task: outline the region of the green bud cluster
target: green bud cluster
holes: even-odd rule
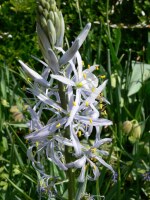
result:
[[[123,131],[128,137],[129,135],[129,140],[132,142],[134,142],[140,139],[142,132],[141,126],[140,125],[137,120],[134,120],[130,121],[125,121],[122,126]]]
[[[55,0],[37,0],[37,18],[38,18],[37,22],[38,24],[44,32],[50,44],[50,46],[53,50],[54,46],[61,47],[63,46],[64,30],[65,29],[64,20],[61,11],[56,7],[56,3]]]

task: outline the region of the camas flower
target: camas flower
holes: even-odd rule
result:
[[[25,136],[31,143],[27,153],[28,157],[31,161],[36,170],[40,173],[42,177],[47,177],[43,162],[41,161],[43,157],[56,165],[62,170],[68,170],[68,168],[80,168],[81,172],[78,181],[83,182],[85,177],[86,167],[90,166],[94,176],[87,175],[90,180],[96,180],[100,174],[100,166],[102,165],[111,170],[114,175],[115,173],[112,167],[104,161],[102,157],[108,155],[106,151],[99,149],[102,144],[112,141],[110,138],[101,139],[100,134],[100,127],[112,125],[111,121],[105,118],[101,118],[101,114],[96,107],[98,103],[97,96],[104,90],[107,83],[107,80],[100,85],[98,79],[93,72],[96,68],[97,64],[83,70],[83,66],[81,56],[78,50],[85,39],[90,29],[91,24],[89,22],[73,43],[69,50],[65,51],[60,47],[55,48],[63,54],[59,59],[52,49],[47,48],[47,54],[48,64],[36,58],[39,61],[44,65],[44,70],[41,75],[29,68],[26,64],[21,61],[19,61],[23,69],[33,80],[32,88],[26,89],[34,95],[35,104],[33,107],[29,107],[29,111],[31,116],[31,120],[28,123],[31,133]],[[67,163],[65,156],[65,148],[67,147],[71,148],[71,154],[73,162]],[[89,147],[89,136],[92,134],[94,126],[96,131],[95,139],[92,145]],[[45,111],[50,113],[47,122],[42,120],[42,115]],[[58,81],[64,88],[63,94],[59,92]],[[66,98],[66,104],[65,109],[62,105],[61,99]],[[79,138],[79,135],[80,131],[85,139],[83,143]],[[69,130],[69,135],[66,136],[66,130]],[[109,102],[105,99],[101,98],[101,101]],[[46,48],[46,43],[42,45]],[[45,43],[45,38],[42,43]]]

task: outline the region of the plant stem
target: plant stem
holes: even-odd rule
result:
[[[66,173],[68,178],[68,200],[74,200],[75,196],[75,178],[74,173],[71,168],[69,168]],[[58,82],[59,93],[61,102],[61,105],[63,109],[67,110],[67,100],[65,95],[64,86],[62,83]],[[65,157],[66,163],[68,163],[72,161],[71,154],[72,148],[65,146]],[[65,133],[65,137],[69,139],[70,137],[70,131],[69,127],[67,127]]]

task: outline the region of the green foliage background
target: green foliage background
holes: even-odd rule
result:
[[[118,181],[116,184],[112,183],[110,175],[105,169],[102,169],[102,174],[99,180],[95,183],[89,183],[87,193],[104,195],[107,200],[116,199],[143,199],[148,200],[150,197],[149,181],[143,180],[143,174],[149,171],[150,161],[149,155],[150,151],[150,118],[149,120],[150,110],[149,106],[150,98],[150,82],[149,77],[150,65],[150,4],[149,0],[123,0],[119,5],[117,0],[108,1],[92,0],[80,1],[82,0],[57,0],[57,5],[62,11],[66,25],[66,31],[65,48],[71,43],[87,22],[92,22],[92,28],[86,41],[80,51],[85,61],[85,65],[96,63],[100,65],[100,69],[96,72],[98,76],[103,73],[110,80],[107,88],[106,95],[111,104],[107,109],[108,115],[114,124],[112,128],[102,134],[113,137],[113,144],[111,148],[110,155],[114,158],[109,160],[118,173]],[[23,79],[23,74],[19,71],[20,67],[17,60],[20,59],[40,71],[42,67],[30,56],[33,55],[42,58],[37,39],[36,30],[36,4],[35,0],[0,0],[0,103],[0,199],[16,199],[38,199],[38,194],[36,188],[37,183],[36,174],[30,163],[27,162],[26,151],[28,145],[24,139],[24,135],[28,133],[25,123],[29,117],[25,107],[26,97],[25,89],[27,85]],[[141,126],[142,130],[140,139],[130,137],[122,131],[123,122],[127,120],[135,120]],[[140,72],[140,76],[137,81],[141,83],[139,88],[135,85],[137,92],[132,91],[133,95],[127,95],[132,88],[132,83],[135,82],[134,76],[137,77]],[[136,70],[139,65],[132,61],[138,61],[143,71],[147,66],[147,72]],[[143,78],[143,72],[147,73],[147,78]],[[12,106],[16,106],[16,110],[12,112]],[[18,115],[19,120],[15,119]],[[46,199],[46,193],[43,199]]]

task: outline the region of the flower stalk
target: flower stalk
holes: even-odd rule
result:
[[[73,170],[70,168],[69,168],[66,173],[68,178],[68,200],[74,200],[75,194],[75,176]],[[67,101],[65,91],[64,85],[60,82],[58,82],[59,93],[60,97],[61,105],[63,109],[67,110],[67,103],[66,103]],[[71,151],[72,153],[72,148],[71,148],[67,146],[65,146],[65,157],[66,163],[68,163],[72,162],[72,156],[70,152]],[[64,137],[68,138],[69,140],[70,136],[70,131],[68,126],[65,130],[64,135]]]

